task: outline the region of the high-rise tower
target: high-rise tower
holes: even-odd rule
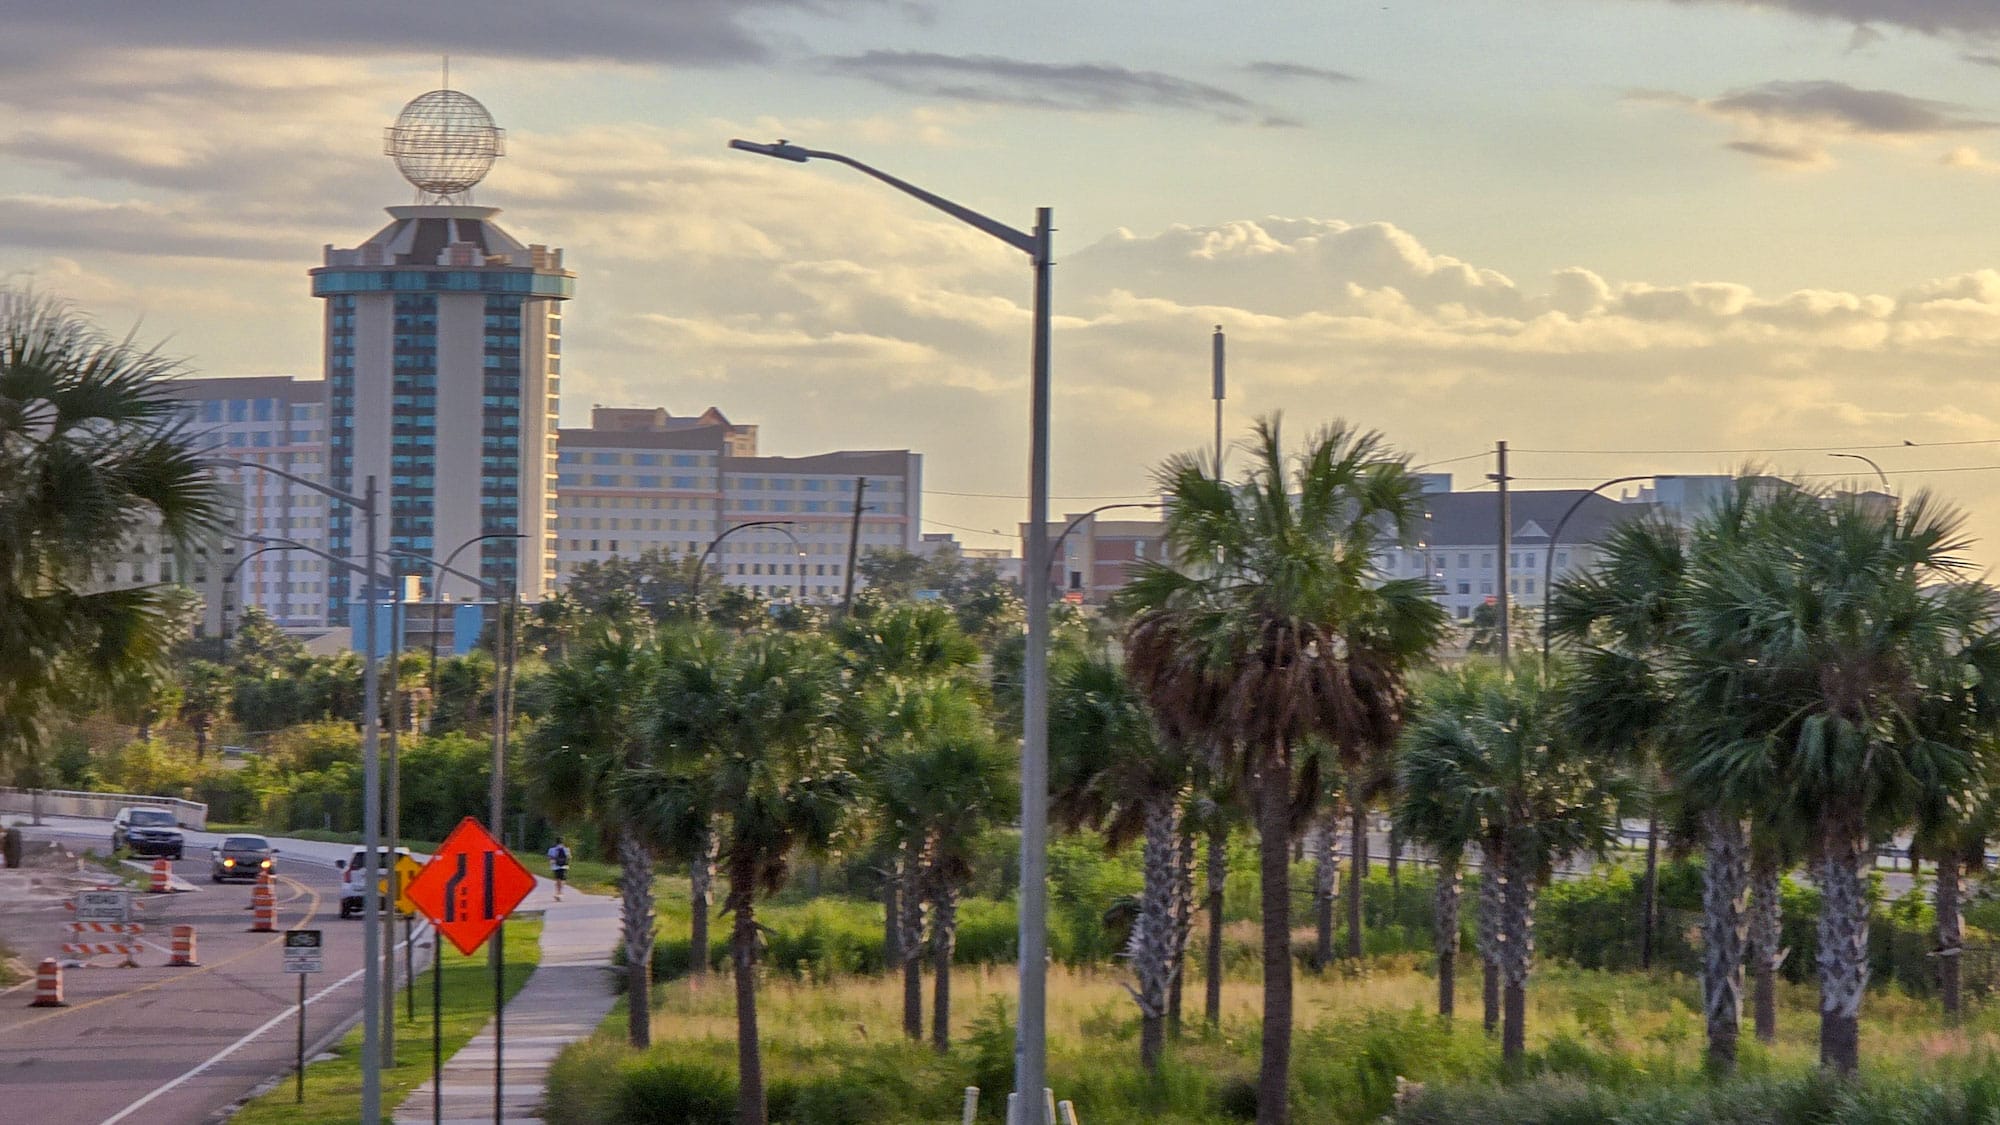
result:
[[[394,221],[354,249],[325,248],[324,266],[311,271],[313,295],[325,298],[328,482],[335,488],[359,494],[372,473],[383,493],[383,540],[389,547],[436,559],[481,534],[516,533],[521,539],[489,539],[454,565],[533,601],[550,591],[554,578],[556,452],[561,342],[561,303],[572,295],[576,275],[562,267],[562,250],[517,242],[493,221],[499,208],[472,206],[471,191],[502,153],[503,135],[479,101],[445,88],[412,99],[387,132],[386,151],[418,191],[415,205],[387,208]],[[328,515],[329,550],[352,558],[361,540],[354,513],[338,505]],[[347,589],[329,590],[329,619],[347,620]],[[444,591],[452,597],[478,597],[473,584],[443,575]],[[433,577],[424,566],[392,558],[393,572]]]

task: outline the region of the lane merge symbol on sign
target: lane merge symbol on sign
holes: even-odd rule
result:
[[[454,830],[406,889],[408,898],[462,954],[471,955],[534,888],[536,878],[474,819],[467,817]]]
[[[283,936],[284,972],[292,974],[310,974],[323,972],[322,930],[287,930]]]

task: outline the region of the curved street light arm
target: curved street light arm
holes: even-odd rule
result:
[[[845,165],[888,185],[996,238],[1033,257],[1040,252],[1040,240],[1033,235],[1019,230],[864,163],[839,153],[809,149],[782,141],[767,145],[733,138],[729,143],[730,148],[803,163],[810,159],[821,159]]]
[[[335,489],[309,478],[258,462],[224,458],[213,458],[202,461],[205,466],[224,466],[251,469],[271,474],[310,489],[337,501],[358,509],[368,508],[367,502],[361,497]]]
[[[426,558],[422,560],[443,572],[468,580],[483,593],[495,598],[496,603],[501,600],[497,591],[483,581],[453,569],[451,565],[461,552],[475,544],[486,540],[506,538],[523,539],[528,536],[521,533],[487,533],[467,540],[454,547],[441,565]],[[438,641],[440,631],[438,624],[443,582],[433,581],[430,599],[430,652],[428,688],[434,701],[437,697],[439,660]],[[434,731],[437,715],[436,708],[433,704],[430,717],[430,728]]]
[[[1595,486],[1574,501],[1555,525],[1545,549],[1544,572],[1542,591],[1542,669],[1545,678],[1548,672],[1551,658],[1551,640],[1549,616],[1549,601],[1553,579],[1555,549],[1562,531],[1571,518],[1589,498],[1616,484],[1656,479],[1651,473],[1610,479]]]
[[[1045,559],[1044,568],[1055,565],[1062,547],[1068,536],[1085,520],[1105,511],[1127,509],[1148,509],[1157,510],[1166,506],[1162,503],[1117,503],[1102,505],[1091,509],[1072,518],[1050,544]]]
[[[1829,457],[1857,460],[1866,464],[1873,470],[1880,480],[1885,491],[1892,491],[1893,487],[1886,473],[1874,459],[1861,454],[1841,452],[1828,453]]]
[[[737,532],[757,528],[769,527],[783,532],[793,543],[798,557],[802,560],[806,553],[802,543],[792,529],[792,523],[787,521],[750,521],[729,527],[714,538],[706,547],[699,559],[691,583],[690,597],[699,615],[699,596],[702,577],[709,559],[722,542]]]

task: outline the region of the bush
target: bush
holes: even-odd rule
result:
[[[733,1125],[736,1114],[736,1083],[732,1076],[707,1066],[646,1056],[619,1068],[616,1074],[611,1125],[654,1125],[663,1121],[691,1125]]]

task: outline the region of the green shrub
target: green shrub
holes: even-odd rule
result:
[[[736,1083],[733,1077],[716,1069],[696,1063],[673,1061],[647,1056],[619,1068],[613,1079],[616,1086],[610,1125],[655,1125],[664,1121],[690,1125],[733,1125],[736,1115]]]

